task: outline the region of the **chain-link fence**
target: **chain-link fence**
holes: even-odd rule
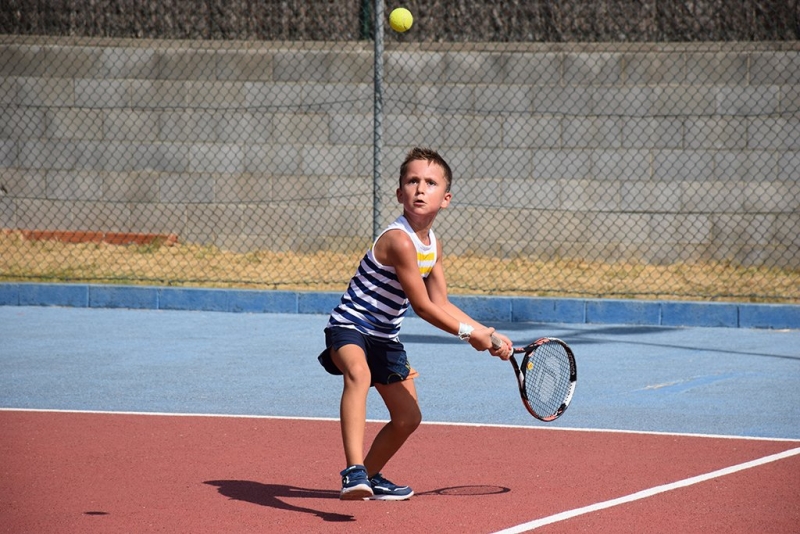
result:
[[[394,198],[399,165],[408,149],[418,144],[438,149],[454,168],[453,203],[436,219],[451,291],[472,293],[800,301],[800,46],[797,39],[798,12],[779,2],[754,3],[735,18],[721,2],[693,2],[695,15],[668,23],[658,17],[684,2],[565,2],[557,9],[549,2],[460,2],[453,10],[436,1],[407,3],[417,16],[411,32],[399,35],[386,28],[382,83],[376,84],[371,2],[258,2],[241,0],[221,10],[215,2],[201,2],[182,25],[176,10],[194,3],[116,2],[117,11],[57,11],[13,1],[0,19],[0,105],[0,280],[44,280],[342,290],[372,238],[374,220],[382,227],[400,214]],[[534,42],[570,40],[581,29],[584,41],[660,39],[664,42]],[[381,97],[380,134],[375,144],[375,85]],[[162,34],[205,40],[144,40]],[[696,42],[671,42],[693,28]],[[751,42],[701,42],[708,35]],[[28,35],[50,29],[51,34],[96,36],[48,37]],[[609,6],[639,6],[634,16]],[[292,41],[261,41],[265,34]],[[377,151],[381,164],[376,175],[373,164]]]

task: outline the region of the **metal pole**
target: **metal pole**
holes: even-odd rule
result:
[[[380,214],[381,210],[381,201],[380,186],[382,170],[381,158],[382,150],[383,116],[383,90],[384,6],[383,0],[375,0],[374,15],[374,113],[373,176],[373,241],[378,238],[381,228]]]

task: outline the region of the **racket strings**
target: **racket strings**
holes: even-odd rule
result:
[[[569,358],[564,348],[559,343],[546,343],[529,354],[523,367],[525,389],[527,400],[532,410],[543,417],[549,417],[557,414],[568,397],[571,387]]]

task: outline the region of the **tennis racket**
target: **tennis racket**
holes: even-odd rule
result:
[[[575,389],[577,378],[576,364],[572,349],[561,339],[544,337],[539,339],[523,348],[514,348],[510,360],[516,374],[520,394],[523,404],[530,414],[541,421],[550,422],[561,416],[570,404]],[[493,348],[499,348],[503,345],[500,339],[492,335]],[[517,362],[514,354],[524,353],[521,366]]]

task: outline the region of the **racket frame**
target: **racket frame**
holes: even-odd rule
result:
[[[509,359],[514,370],[521,399],[526,409],[533,417],[544,422],[551,422],[557,419],[566,411],[573,397],[577,380],[577,368],[573,352],[566,342],[560,339],[552,337],[543,337],[524,347],[514,348]],[[540,346],[550,342],[560,344],[564,349],[567,355],[569,366],[569,387],[566,397],[554,414],[543,415],[536,412],[531,406],[525,389],[525,376],[521,369],[525,369],[531,356]],[[494,348],[501,348],[502,342],[492,334],[492,343]],[[514,354],[524,354],[521,367],[517,361]]]

